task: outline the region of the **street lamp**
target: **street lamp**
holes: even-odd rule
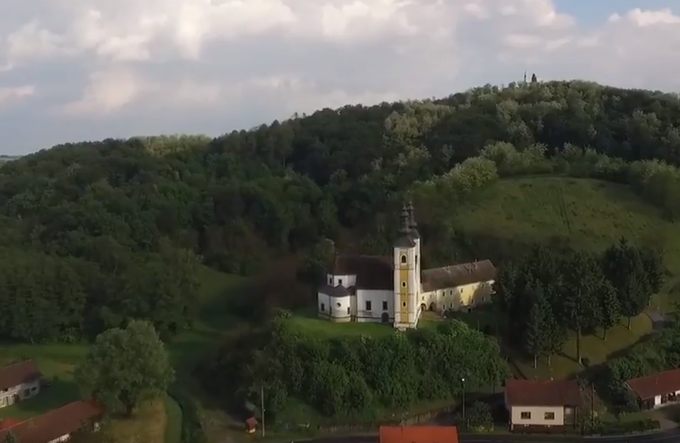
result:
[[[462,386],[462,410],[463,420],[465,424],[465,428],[467,429],[467,424],[465,406],[465,377],[461,378]]]

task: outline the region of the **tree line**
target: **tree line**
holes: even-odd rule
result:
[[[337,241],[340,232],[381,230],[397,202],[420,189],[424,195],[417,210],[425,216],[444,206],[438,192],[462,194],[498,176],[545,166],[546,158],[554,160],[550,170],[580,174],[581,166],[601,178],[635,177],[630,183],[673,215],[678,207],[677,171],[672,166],[680,164],[679,97],[658,92],[626,90],[577,81],[476,88],[441,99],[331,109],[213,138],[196,136],[141,137],[60,145],[4,164],[0,169],[0,254],[4,255],[0,269],[0,285],[14,315],[0,315],[0,337],[29,341],[76,340],[92,336],[129,318],[148,318],[165,338],[192,324],[198,264],[206,264],[230,273],[255,274],[269,259],[304,251],[326,238]],[[443,231],[441,245],[451,245],[455,239],[442,225],[423,223],[424,234]],[[364,235],[374,243],[361,244],[359,249],[384,249],[387,235]],[[31,300],[32,318],[20,313],[29,309],[21,305],[24,293]]]
[[[508,368],[496,343],[482,334],[457,321],[445,321],[435,327],[381,336],[339,337],[329,340],[298,333],[287,318],[291,314],[283,311],[273,323],[271,329],[256,336],[251,334],[234,337],[223,344],[216,354],[203,365],[199,376],[211,390],[225,396],[235,395],[238,400],[259,405],[262,389],[264,393],[266,417],[268,422],[285,420],[287,403],[296,401],[309,405],[323,416],[366,421],[376,418],[380,410],[405,410],[417,401],[459,398],[464,389],[475,391],[482,388],[497,387],[509,376]]]
[[[580,338],[585,333],[592,333],[598,328],[602,329],[602,339],[607,340],[607,332],[623,318],[627,318],[627,325],[630,329],[631,318],[641,313],[648,305],[653,294],[659,291],[664,277],[664,269],[661,252],[648,247],[635,246],[622,238],[618,243],[612,245],[601,254],[537,247],[523,259],[505,263],[499,271],[495,302],[498,310],[511,320],[507,325],[507,338],[533,358],[535,367],[539,355],[547,355],[550,364],[550,356],[560,351],[567,339],[567,331],[573,331],[576,335],[577,360],[581,362]]]

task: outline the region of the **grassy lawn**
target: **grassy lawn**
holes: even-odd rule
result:
[[[611,356],[635,344],[644,336],[652,332],[652,325],[648,315],[642,314],[633,319],[630,331],[624,324],[617,325],[608,332],[606,342],[602,337],[602,331],[598,331],[595,335],[581,337],[581,351],[582,357],[590,359],[590,365],[595,365],[605,362]],[[583,369],[576,361],[576,339],[574,334],[570,334],[569,340],[565,345],[561,354],[552,356],[551,366],[548,366],[546,357],[539,359],[537,368],[533,369],[533,362],[522,359],[513,359],[524,376],[531,379],[556,379],[568,377],[574,375]]]
[[[533,177],[503,180],[477,193],[472,200],[458,209],[454,218],[455,225],[467,232],[485,232],[499,237],[544,240],[557,236],[568,237],[576,248],[601,250],[625,235],[630,241],[664,246],[666,252],[665,259],[667,267],[673,274],[680,274],[680,235],[677,235],[680,223],[672,223],[664,219],[658,209],[648,204],[626,186],[597,180],[560,177]]]
[[[346,323],[335,323],[325,319],[318,317],[314,308],[310,309],[304,310],[298,312],[289,320],[294,327],[303,334],[316,337],[323,339],[341,336],[358,336],[363,335],[372,336],[393,334],[395,331],[391,324],[350,322]]]

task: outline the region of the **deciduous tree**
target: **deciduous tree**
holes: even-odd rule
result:
[[[144,321],[132,321],[125,329],[115,328],[101,333],[89,350],[85,361],[77,368],[76,378],[86,395],[92,396],[103,403],[110,412],[123,412],[128,416],[132,415],[134,409],[141,401],[163,393],[174,376],[165,347],[152,325]]]

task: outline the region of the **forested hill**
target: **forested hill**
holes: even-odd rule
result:
[[[622,90],[584,82],[552,82],[500,88],[486,86],[438,100],[327,109],[253,130],[236,132],[214,139],[197,136],[165,136],[60,145],[3,165],[0,171],[0,255],[0,336],[26,340],[69,340],[113,326],[130,317],[150,318],[163,334],[170,335],[191,324],[196,288],[196,267],[200,261],[228,272],[255,273],[267,258],[307,248],[326,238],[335,239],[341,226],[352,228],[371,221],[417,181],[427,181],[444,174],[469,157],[477,156],[491,141],[509,142],[520,150],[544,143],[547,155],[555,155],[567,145],[586,147],[623,160],[660,159],[676,165],[680,160],[680,100],[676,95],[645,91]]]

